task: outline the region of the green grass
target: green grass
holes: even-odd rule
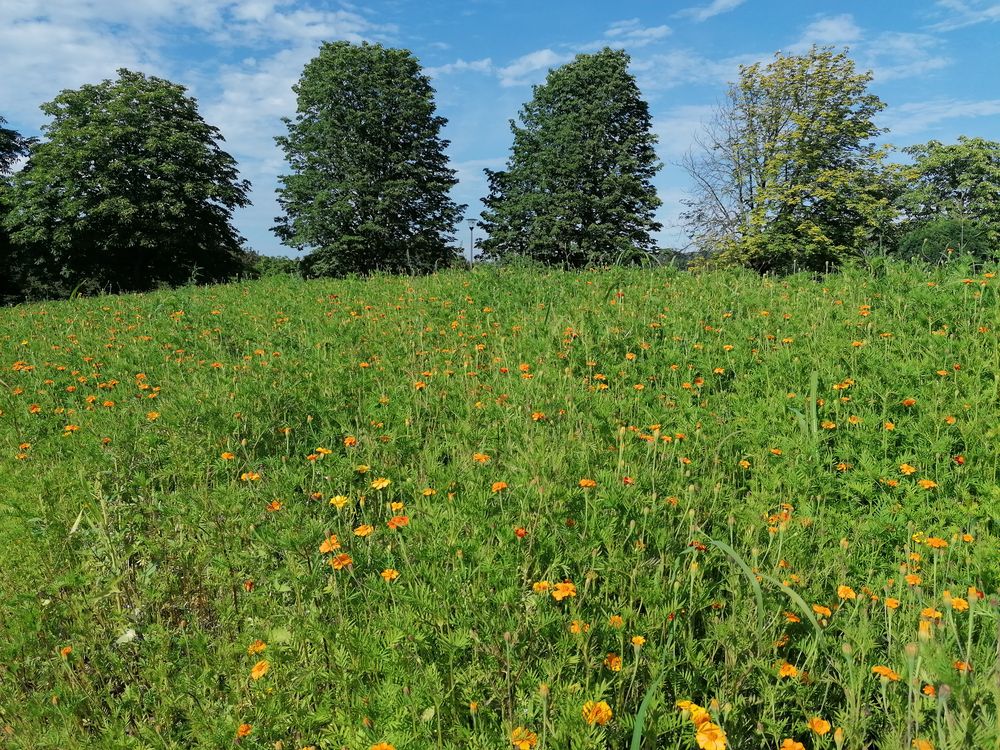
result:
[[[719,725],[734,748],[823,748],[996,747],[1000,739],[998,462],[1000,281],[958,265],[930,270],[891,265],[882,272],[773,280],[742,273],[476,271],[412,278],[304,282],[288,279],[27,306],[0,311],[0,748],[368,748],[385,742],[399,749],[512,747],[512,731],[537,748],[693,748]],[[614,715],[606,724],[585,722],[583,704],[604,701]],[[576,594],[559,601],[550,593],[570,581]],[[825,735],[806,726],[814,716],[831,722]],[[332,533],[342,548],[323,554],[319,547]],[[256,680],[250,670],[263,659],[270,669]],[[352,561],[337,571],[329,563],[340,553]],[[879,678],[875,666],[888,667],[899,680]]]

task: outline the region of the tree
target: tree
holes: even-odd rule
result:
[[[923,230],[921,225],[938,221],[938,229],[931,233],[935,236],[951,236],[950,245],[956,249],[965,244],[964,235],[982,234],[975,247],[992,247],[995,254],[1000,246],[1000,142],[960,136],[957,143],[946,145],[934,140],[902,149],[915,160],[912,167],[906,171],[907,188],[900,197],[899,204],[911,232],[917,232],[921,237],[929,230]]]
[[[486,171],[490,190],[480,225],[489,235],[478,244],[488,257],[525,256],[544,263],[575,267],[597,262],[613,262],[655,252],[653,234],[662,227],[653,217],[660,203],[651,181],[661,166],[656,156],[648,106],[642,98],[634,77],[628,72],[629,56],[624,52],[607,48],[596,54],[580,54],[571,62],[549,72],[544,84],[533,87],[533,97],[520,111],[520,126],[512,120],[513,146],[504,171]]]
[[[408,51],[364,43],[324,43],[317,56],[307,63],[296,87],[297,113],[294,119],[284,118],[289,134],[275,139],[286,155],[291,173],[279,178],[278,201],[284,211],[273,230],[285,245],[310,252],[303,260],[304,272],[311,277],[352,273],[426,271],[451,263],[450,239],[464,208],[451,199],[448,192],[458,182],[444,152],[449,142],[439,137],[446,120],[435,114],[434,92],[417,59]]]
[[[3,127],[8,121],[0,115],[0,304],[18,299],[19,293],[18,273],[14,263],[13,250],[9,236],[3,227],[3,220],[9,209],[9,177],[14,165],[19,158],[27,155],[33,140],[25,138],[14,130]]]
[[[887,150],[874,145],[873,139],[882,132],[872,120],[885,106],[868,88],[871,72],[858,73],[847,54],[814,46],[806,55],[777,55],[771,64],[740,66],[739,82],[730,84],[727,95],[684,165],[696,186],[683,218],[697,246],[723,263],[749,266],[762,272],[798,268],[819,270],[858,254],[891,233],[893,186],[892,172],[884,163]]]
[[[218,129],[205,123],[182,85],[120,68],[117,79],[62,92],[40,109],[54,119],[42,129],[46,139],[32,147],[26,167],[15,176],[11,193],[12,208],[5,221],[30,280],[32,295],[60,295],[80,285],[86,290],[143,291],[162,284],[224,281],[241,268],[241,238],[230,224],[233,209],[248,205],[249,183],[239,179],[235,160],[218,146],[223,139]]]

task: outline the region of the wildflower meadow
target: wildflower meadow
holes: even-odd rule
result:
[[[668,268],[565,272],[486,267],[427,276],[305,281],[289,277],[127,296],[83,298],[0,309],[0,748],[273,748],[277,750],[780,748],[995,748],[1000,746],[1000,459],[1000,303],[994,269],[953,262],[932,268],[890,263],[823,276],[764,278],[743,270],[684,273]]]

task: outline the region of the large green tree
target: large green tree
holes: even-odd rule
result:
[[[741,66],[739,80],[730,85],[725,100],[699,140],[699,147],[686,158],[685,166],[696,186],[683,217],[698,247],[724,263],[744,265],[763,271],[785,270],[795,267],[818,270],[834,266],[878,243],[892,232],[894,182],[885,163],[886,149],[873,141],[882,132],[873,119],[885,106],[868,88],[871,72],[858,73],[848,53],[815,46],[802,56],[777,54],[770,64]]]
[[[532,99],[520,111],[520,124],[510,121],[514,141],[505,171],[486,170],[489,186],[481,226],[489,235],[479,244],[488,257],[525,256],[549,264],[577,267],[585,264],[631,260],[655,250],[653,234],[662,227],[653,217],[660,203],[651,181],[661,166],[654,149],[655,143],[648,106],[628,68],[630,57],[622,51],[607,48],[595,54],[580,54],[570,63],[550,71],[544,84],[534,87]]]
[[[448,144],[439,134],[447,120],[435,114],[434,92],[417,59],[407,50],[342,42],[324,43],[317,56],[307,63],[296,87],[297,113],[294,119],[286,118],[287,135],[276,138],[288,161],[291,173],[281,177],[277,198],[284,212],[273,229],[285,245],[309,252],[303,263],[306,274],[316,276],[352,273],[426,271],[449,264],[455,256],[449,242],[464,208],[453,201],[448,193],[457,181],[444,152]]]
[[[924,239],[925,234],[938,239],[957,250],[968,244],[984,248],[991,247],[993,253],[1000,252],[1000,143],[976,137],[961,136],[955,144],[944,144],[934,140],[902,149],[914,159],[912,166],[906,170],[907,188],[900,196],[899,203],[910,231]],[[925,226],[934,222],[935,228]],[[945,250],[935,246],[934,251]]]
[[[3,127],[8,121],[0,115],[0,304],[17,300],[20,296],[20,283],[18,269],[16,268],[9,236],[3,225],[3,220],[9,209],[9,176],[17,160],[28,153],[32,140],[23,137],[15,130]]]
[[[53,120],[43,128],[44,140],[32,146],[26,167],[14,176],[10,210],[5,221],[34,296],[58,295],[79,286],[87,290],[142,291],[161,285],[225,280],[241,268],[241,238],[231,225],[233,209],[248,205],[248,182],[239,179],[235,160],[220,147],[220,130],[203,122],[194,99],[186,95],[183,86],[121,68],[116,79],[63,92],[40,108]]]

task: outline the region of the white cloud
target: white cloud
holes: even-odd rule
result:
[[[812,45],[841,47],[849,46],[862,39],[862,30],[855,22],[851,14],[840,14],[842,15],[821,17],[808,25],[803,32],[798,41],[789,47],[789,51],[799,54],[808,50]]]
[[[942,45],[941,40],[928,34],[897,32],[884,32],[875,37],[860,50],[862,66],[872,69],[875,80],[881,82],[913,76],[919,76],[949,66],[953,60],[939,51]]]
[[[702,130],[706,123],[710,121],[716,110],[716,105],[701,104],[703,105],[681,105],[668,110],[655,118],[655,131],[659,141],[656,152],[666,161],[677,160],[695,145],[695,138]]]
[[[454,62],[439,66],[426,68],[424,72],[429,76],[433,78],[458,72],[467,72],[492,73],[495,69],[491,58],[469,61],[460,58]]]
[[[949,99],[935,99],[937,100],[905,103],[886,110],[881,119],[881,124],[890,129],[890,136],[919,133],[947,120],[965,118],[990,117],[1000,115],[1000,99],[981,100],[977,101]]]
[[[604,33],[607,38],[631,47],[641,47],[670,35],[672,31],[668,25],[662,25],[647,27],[642,26],[638,17],[613,23]]]
[[[685,8],[676,14],[679,17],[687,17],[692,19],[697,22],[703,22],[717,15],[730,11],[743,4],[746,0],[714,0],[706,6]]]
[[[983,2],[983,0],[939,0],[936,4],[941,10],[944,18],[932,26],[932,30],[949,31],[983,23],[1000,22],[1000,3],[990,2]]]
[[[684,50],[673,50],[668,52],[652,55],[642,60],[634,62],[632,67],[643,91],[655,91],[669,89],[684,85],[700,85],[721,86],[730,81],[735,81],[738,77],[740,65],[746,65],[761,61],[767,56],[760,54],[747,54],[715,60]]]
[[[505,87],[523,85],[538,77],[537,74],[567,62],[573,58],[572,54],[556,52],[547,48],[529,53],[520,57],[497,71],[499,76],[501,85]]]

